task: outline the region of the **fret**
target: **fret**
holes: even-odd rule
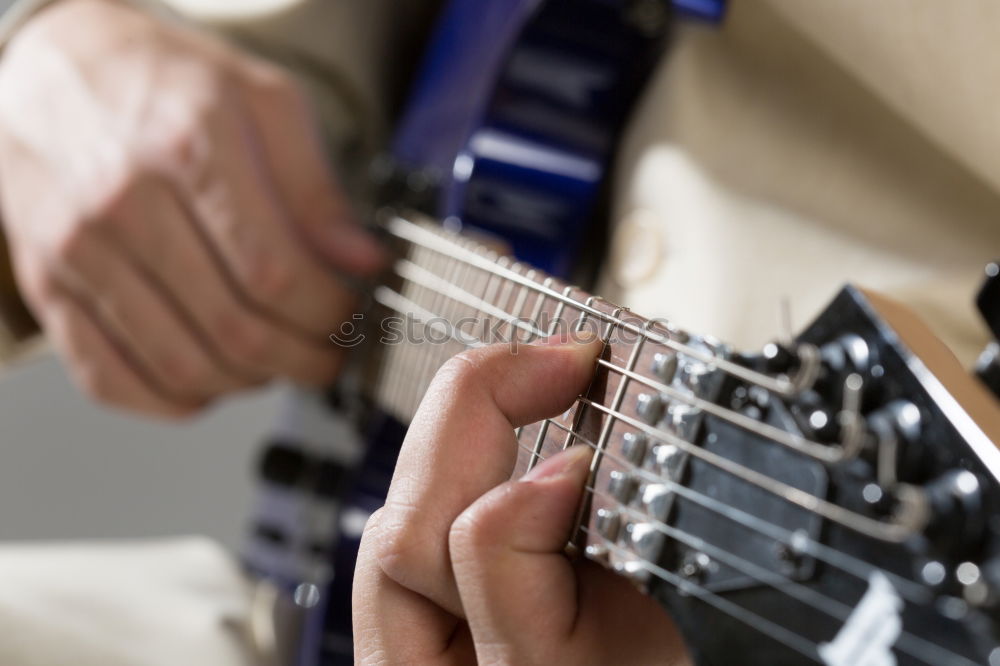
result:
[[[425,379],[425,384],[421,393],[425,392],[437,371],[453,356],[460,351],[464,351],[464,346],[462,346],[453,338],[441,344],[435,344],[434,356],[432,366],[432,370]],[[452,295],[446,293],[441,308],[437,311],[437,315],[454,327],[460,315],[463,304]],[[472,267],[463,263],[448,282],[453,285],[464,285],[469,278]],[[461,348],[456,351],[456,344]],[[414,404],[414,413],[416,408],[416,404]],[[415,400],[419,403],[419,397]]]
[[[484,304],[492,305],[495,296],[500,287],[504,279],[499,276],[492,273],[482,300]],[[481,342],[487,342],[490,335],[489,327],[492,317],[480,308],[480,312],[482,316],[481,327],[481,334],[479,338]],[[503,257],[497,257],[494,262],[499,266],[503,267],[510,261]]]
[[[408,374],[408,342],[404,339],[386,350],[385,359],[381,366],[378,381],[379,393],[383,402],[392,413],[402,416],[399,404],[406,382],[401,380],[402,376]],[[404,255],[414,261],[424,261],[429,251],[426,247],[415,245],[409,247]],[[415,300],[415,292],[419,287],[405,281],[400,288],[400,293],[405,297],[411,300]],[[389,312],[390,317],[396,314]]]
[[[571,427],[571,431],[567,433],[562,446],[563,450],[568,449],[572,444],[572,440],[576,437],[575,433],[581,432],[581,425],[586,411],[586,407],[582,405],[575,409]],[[580,315],[574,327],[575,331],[579,332],[583,331],[586,323],[587,315],[587,310],[581,310]],[[596,296],[589,296],[584,304],[588,308],[593,308],[595,302],[599,300]],[[606,342],[610,335],[610,327],[609,333],[601,338]],[[622,309],[618,308],[613,316],[616,316]],[[585,394],[590,392],[589,387]],[[609,327],[612,326],[609,322]]]
[[[522,341],[521,328],[515,324],[521,320],[521,311],[528,296],[529,287],[511,282],[509,298],[505,301],[499,307],[510,315],[510,323],[501,328],[500,339],[508,344],[517,344],[528,341],[532,337],[531,333],[527,333]],[[518,263],[511,267],[517,274],[530,280],[534,280],[534,271],[528,268],[523,264]],[[509,308],[505,305],[513,300],[513,304]],[[531,322],[531,328],[534,329],[534,322]]]
[[[539,320],[545,304],[545,297],[544,293],[538,293],[530,318],[537,328],[541,322]],[[554,282],[554,278],[546,276],[542,284],[546,289],[551,289]]]
[[[482,307],[482,303],[487,303],[495,281],[500,279],[494,274],[484,270],[484,278],[482,282],[482,290],[472,292],[477,299],[477,304],[474,310],[473,316],[476,320],[474,327],[473,334],[480,342],[484,342],[486,338],[486,332],[484,314]],[[484,256],[491,261],[497,262],[499,259],[498,255],[492,251],[486,251]]]
[[[416,378],[415,384],[410,388],[412,392],[408,404],[408,418],[414,414],[434,375],[441,365],[440,361],[442,350],[429,347],[429,342],[425,339],[421,347],[423,355]],[[439,269],[430,271],[441,277],[446,281],[454,284],[462,268],[468,266],[464,262],[460,262],[451,257],[438,255],[436,263]],[[434,295],[426,309],[439,318],[447,302],[448,298],[442,291],[426,288]],[[426,337],[426,329],[422,334]]]
[[[593,476],[600,463],[607,446],[611,431],[614,425],[614,419],[605,419],[597,444],[597,448],[591,462],[591,476]],[[629,380],[629,376],[621,375],[610,408],[619,411],[627,391]],[[640,337],[634,343],[625,367],[630,372],[634,372],[637,361],[642,352],[645,339]]]
[[[501,311],[505,313],[509,312],[506,306],[514,289],[514,282],[510,280],[504,280],[499,291],[496,302],[492,304]],[[499,340],[490,340],[494,343],[509,340],[509,330],[513,328],[505,322],[496,328],[499,333]],[[523,265],[515,261],[508,266],[509,270],[518,275],[523,268]]]
[[[416,410],[416,402],[424,393],[423,381],[425,372],[424,368],[428,351],[426,347],[415,340],[410,340],[404,345],[408,352],[407,357],[408,362],[406,374],[399,383],[399,390],[404,394],[399,406],[404,418],[409,419]],[[416,303],[424,308],[433,312],[439,296],[434,290],[422,285],[417,285],[414,291]],[[432,271],[445,270],[447,258],[430,252],[422,257]],[[412,324],[407,327],[414,336],[425,336],[427,333],[425,325]]]
[[[527,470],[530,471],[541,458],[542,448],[546,439],[550,423],[550,419],[545,419],[542,423],[537,437],[533,447],[531,456],[529,460]],[[548,333],[549,337],[557,332],[562,314],[565,309],[566,300],[558,300],[556,303],[552,321]],[[575,288],[571,286],[566,286],[562,292],[563,297],[567,297],[573,292]]]

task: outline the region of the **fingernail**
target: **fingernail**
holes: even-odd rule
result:
[[[597,334],[589,330],[561,332],[538,340],[532,343],[541,346],[570,345],[568,344],[584,345],[589,344],[598,339]]]
[[[593,453],[590,447],[582,444],[578,444],[547,458],[535,466],[519,480],[524,481],[537,481],[572,475],[577,470],[582,467],[588,466]]]

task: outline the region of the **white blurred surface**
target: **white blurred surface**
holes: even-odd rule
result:
[[[253,486],[253,464],[259,443],[271,424],[277,407],[278,390],[270,390],[233,399],[195,420],[180,425],[150,422],[95,406],[74,388],[53,356],[46,353],[0,373],[0,541],[19,540],[162,536],[184,534],[205,534],[234,549],[241,544]]]

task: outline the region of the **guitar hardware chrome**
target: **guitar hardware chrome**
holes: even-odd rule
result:
[[[673,501],[674,496],[668,485],[663,484],[648,484],[643,487],[641,493],[641,502],[649,516],[662,522],[667,520]]]
[[[596,527],[599,534],[606,539],[613,542],[617,540],[619,533],[621,522],[620,512],[603,507],[597,510],[596,519]]]
[[[705,553],[695,550],[687,550],[683,558],[679,569],[679,573],[686,578],[690,580],[700,580],[713,568],[714,564],[710,557]]]
[[[796,355],[799,361],[799,368],[790,379],[794,393],[800,393],[812,387],[818,378],[822,367],[822,361],[819,349],[812,344],[801,344],[796,347]]]
[[[667,536],[652,523],[629,523],[626,528],[631,549],[640,559],[653,562],[657,561],[663,548]]]
[[[645,458],[647,446],[647,440],[646,436],[640,433],[628,432],[623,435],[621,451],[621,457],[633,465],[640,466]]]
[[[623,504],[628,504],[634,495],[637,487],[637,480],[630,474],[617,470],[613,470],[610,474],[610,479],[608,484],[608,488],[610,495]]]
[[[664,400],[658,394],[643,393],[638,396],[636,410],[640,419],[650,425],[654,425],[658,423],[664,415],[665,407]]]
[[[652,373],[661,381],[665,384],[670,384],[673,380],[677,370],[678,364],[678,358],[676,352],[659,352],[655,354],[652,365]]]
[[[655,465],[655,469],[667,479],[674,481],[678,480],[686,458],[684,452],[679,449],[676,445],[670,444],[660,444],[653,448],[651,455],[652,464]]]
[[[851,459],[857,456],[863,446],[866,424],[861,414],[861,404],[863,385],[863,379],[859,373],[851,373],[846,377],[843,387],[843,406],[837,417],[841,431],[840,454],[840,460]]]

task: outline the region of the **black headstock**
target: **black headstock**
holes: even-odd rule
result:
[[[792,344],[767,346],[763,354],[733,358],[744,366],[787,379],[795,387],[783,393],[768,390],[727,373],[712,402],[766,427],[754,429],[711,413],[705,414],[694,442],[715,457],[690,457],[676,491],[678,496],[666,525],[685,539],[663,549],[648,587],[680,623],[697,664],[828,664],[832,666],[910,664],[949,665],[1000,664],[1000,449],[1000,406],[911,313],[880,296],[849,287]],[[724,459],[751,473],[737,476],[711,461]],[[773,432],[786,433],[788,441],[776,441]]]

